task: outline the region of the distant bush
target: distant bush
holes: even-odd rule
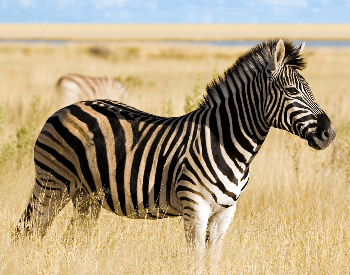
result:
[[[23,157],[29,154],[32,154],[32,150],[35,142],[35,137],[34,133],[35,131],[34,126],[32,123],[30,126],[22,125],[17,128],[15,136],[10,136],[8,141],[0,144],[0,165],[17,157],[17,163],[20,164]]]
[[[114,62],[116,62],[121,59],[128,60],[134,58],[138,58],[140,54],[140,49],[137,47],[127,47],[122,49],[117,52],[112,50],[106,46],[96,45],[97,46],[88,47],[87,50],[88,53],[99,58],[100,58]]]
[[[214,81],[218,81],[219,79],[219,75],[217,67],[217,62],[216,65],[214,68],[213,75],[213,79]]]
[[[187,113],[191,112],[195,110],[199,107],[199,103],[200,103],[202,99],[200,90],[202,86],[201,81],[201,76],[199,75],[198,74],[195,86],[192,92],[192,95],[186,95],[185,98],[184,112]]]
[[[125,78],[123,82],[127,85],[136,87],[137,86],[142,86],[143,84],[143,82],[141,78],[133,76],[129,76],[125,77]]]
[[[167,117],[171,117],[173,114],[173,107],[171,97],[170,95],[169,101],[167,103],[167,109],[166,111]]]
[[[215,53],[214,56],[215,59],[233,59],[234,57],[234,55],[225,53],[218,52],[220,53]]]
[[[140,49],[137,47],[128,47],[124,49],[125,53],[124,52],[124,56],[126,59],[133,58],[137,58],[139,57]]]
[[[92,46],[94,47],[89,47],[88,50],[89,53],[98,57],[105,58],[110,57],[108,56],[112,55],[112,51],[108,48],[103,46]]]
[[[200,59],[204,58],[204,55],[202,54],[196,54],[186,53],[182,51],[180,51],[176,49],[165,49],[167,50],[162,50],[157,54],[149,54],[148,57],[154,59],[163,59],[161,58],[168,59]]]
[[[118,76],[113,78],[114,80],[118,81],[123,84],[126,88],[127,90],[130,89],[138,87],[143,87],[141,86],[148,87],[152,87],[156,86],[156,82],[152,81],[148,81],[144,82],[141,77],[129,75],[125,77]]]
[[[3,128],[4,124],[6,121],[6,115],[3,107],[0,107],[0,137],[3,133]]]
[[[3,137],[4,133],[3,128],[7,120],[6,114],[4,108],[0,107],[0,141],[7,140],[4,142],[0,142],[0,166],[6,162],[10,161],[15,158],[17,159],[17,164],[21,164],[23,159],[28,155],[33,154],[33,148],[35,143],[36,137],[36,132],[37,109],[38,103],[41,99],[39,97],[35,96],[32,101],[31,106],[31,114],[29,123],[25,123],[17,127],[15,135],[11,135],[7,137]]]

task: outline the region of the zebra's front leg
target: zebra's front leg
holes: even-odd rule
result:
[[[210,274],[216,274],[216,270],[221,254],[221,249],[224,237],[229,226],[233,218],[236,208],[236,202],[232,207],[226,208],[221,211],[214,214],[209,218],[207,229],[207,237],[208,253],[210,264]]]
[[[206,235],[208,220],[210,214],[210,210],[209,206],[205,205],[201,205],[200,203],[188,198],[184,198],[182,201],[183,207],[183,212],[184,226],[185,232],[188,248],[188,252],[189,256],[191,273],[197,274],[201,274],[204,264],[204,258],[206,250]]]

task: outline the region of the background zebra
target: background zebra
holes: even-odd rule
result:
[[[58,93],[60,97],[61,103],[64,106],[80,101],[84,100],[103,99],[110,99],[112,100],[126,102],[128,98],[128,93],[121,83],[109,77],[94,77],[77,74],[68,74],[61,77],[58,81],[56,87]]]
[[[94,220],[98,217],[101,206],[119,215],[132,218],[155,219],[182,215],[188,243],[200,262],[207,248],[214,266],[220,255],[221,243],[235,212],[237,200],[248,183],[250,164],[262,145],[271,126],[286,130],[308,141],[309,146],[318,149],[326,149],[335,138],[336,133],[328,117],[315,102],[308,84],[299,72],[306,66],[301,56],[304,44],[297,48],[290,42],[273,40],[259,44],[243,55],[220,77],[207,86],[207,94],[199,109],[180,117],[167,118],[151,115],[126,105],[109,100],[86,101],[71,105],[58,111],[47,120],[37,140],[34,151],[36,178],[33,194],[16,231],[32,233],[35,229],[42,237],[55,216],[71,198],[78,214],[76,219],[72,219],[70,228],[88,216]]]

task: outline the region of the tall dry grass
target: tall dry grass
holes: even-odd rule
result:
[[[68,205],[60,214],[43,240],[32,239],[12,243],[12,231],[26,204],[34,182],[33,143],[45,120],[59,107],[54,88],[55,83],[61,75],[72,72],[91,75],[106,75],[120,79],[130,92],[132,105],[148,112],[167,116],[170,97],[173,115],[182,115],[186,96],[190,94],[199,83],[203,92],[206,83],[233,63],[245,49],[146,43],[120,43],[98,45],[105,48],[102,56],[90,50],[97,45],[75,44],[57,46],[40,44],[36,45],[0,44],[0,95],[0,212],[0,273],[5,274],[189,274],[182,220],[177,218],[154,221],[125,219],[103,211],[96,228],[88,235],[78,233],[73,243],[66,245],[62,238],[72,213],[72,206]],[[273,129],[252,165],[250,182],[238,202],[236,214],[227,234],[224,245],[222,259],[218,268],[219,274],[350,274],[350,241],[349,166],[350,118],[350,49],[313,49],[306,46],[305,54],[308,62],[308,67],[303,74],[310,83],[317,101],[330,117],[337,131],[337,138],[326,151],[316,151],[308,147],[306,142],[286,132]]]

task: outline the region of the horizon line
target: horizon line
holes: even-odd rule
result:
[[[81,41],[88,40],[92,41],[101,40],[111,41],[162,40],[258,40],[277,37],[293,39],[326,40],[350,40],[350,24],[298,23],[292,24],[288,23],[278,24],[262,24],[256,23],[252,24],[236,23],[212,23],[208,24],[204,23],[149,23],[145,24],[133,23],[0,23],[0,39],[7,40],[21,40],[25,39],[50,40],[74,40]]]

